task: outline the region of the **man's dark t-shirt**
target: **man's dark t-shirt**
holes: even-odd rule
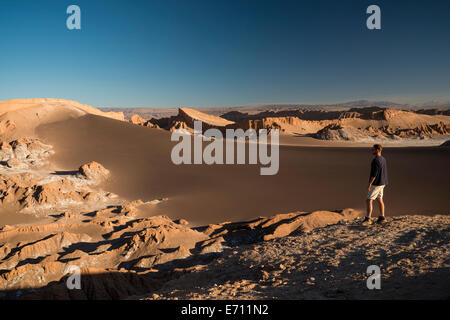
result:
[[[375,177],[375,179],[373,183],[374,186],[386,185],[388,184],[387,171],[387,167],[385,158],[382,156],[376,156],[372,161],[369,182],[371,178]]]

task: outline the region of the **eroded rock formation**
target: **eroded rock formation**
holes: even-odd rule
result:
[[[48,163],[46,161],[48,157],[54,153],[51,146],[43,143],[41,140],[32,138],[23,138],[5,142],[0,142],[0,160],[2,165],[11,168],[21,170],[31,167],[43,166]]]
[[[55,218],[55,222],[31,226],[18,226],[4,227],[0,233],[0,292],[10,298],[17,298],[16,294],[20,289],[22,297],[57,298],[94,298],[101,299],[122,298],[135,294],[140,294],[160,288],[163,283],[191,270],[195,270],[197,265],[207,263],[216,258],[216,253],[244,244],[253,243],[300,233],[344,220],[351,220],[358,216],[358,212],[349,209],[338,212],[319,212],[282,214],[241,223],[225,223],[194,228],[189,226],[186,221],[173,220],[166,216],[158,216],[134,219],[124,213],[135,209],[138,203],[121,206],[116,206],[91,213],[63,214]],[[80,269],[83,282],[81,290],[73,292],[66,287],[69,266],[75,266]],[[100,286],[94,292],[90,290],[91,286]],[[124,292],[117,287],[128,288]],[[90,230],[90,232],[80,232],[80,230]],[[140,279],[138,285],[133,281]],[[20,238],[27,240],[13,241]]]
[[[256,114],[242,113],[238,111],[231,111],[219,117],[203,113],[197,110],[186,108],[180,108],[177,116],[146,121],[136,116],[130,122],[141,125],[151,123],[167,130],[173,131],[177,129],[184,129],[193,133],[194,121],[198,120],[202,121],[202,129],[216,128],[222,131],[229,129],[265,129],[269,130],[278,129],[282,134],[307,135],[318,139],[325,140],[363,141],[376,140],[399,140],[404,138],[421,139],[449,135],[450,117],[444,112],[431,113],[396,110],[379,107],[368,107],[364,108],[353,108],[343,111],[305,110],[301,109],[297,110],[266,111]]]

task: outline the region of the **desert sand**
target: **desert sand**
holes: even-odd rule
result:
[[[163,120],[135,118],[128,122],[121,113],[105,113],[92,107],[65,100],[34,99],[0,102],[1,145],[0,152],[0,294],[2,298],[93,299],[141,298],[284,298],[283,288],[295,298],[363,298],[357,293],[366,291],[363,266],[370,262],[382,263],[389,284],[385,298],[422,298],[411,277],[423,276],[436,298],[447,298],[448,260],[449,241],[448,164],[450,148],[441,146],[405,147],[398,141],[383,152],[389,163],[390,184],[386,190],[387,215],[395,218],[384,228],[361,227],[358,219],[362,214],[371,155],[367,148],[372,142],[361,140],[325,139],[312,135],[296,135],[294,131],[286,130],[281,140],[279,173],[274,176],[259,176],[259,166],[243,165],[173,165],[170,159],[172,128],[191,128],[193,119],[200,119],[210,127],[223,128],[237,126],[241,122],[203,114],[197,110],[182,108],[177,115]],[[447,115],[407,114],[408,121],[391,120],[389,130],[382,125],[391,112],[375,109],[377,120],[357,119],[355,123],[367,121],[380,126],[375,133],[381,140],[392,134],[402,139],[425,140],[433,144],[447,137]],[[82,290],[68,290],[65,282],[69,265],[81,267]],[[288,120],[277,117],[276,121],[269,120],[267,128],[280,128],[272,124],[327,120]],[[338,280],[331,289],[324,290],[327,272]],[[331,123],[314,124],[304,128],[320,131]],[[234,275],[223,273],[223,278],[210,277],[224,269],[234,270]],[[233,269],[229,265],[242,262]],[[259,121],[266,127],[265,118]],[[194,288],[193,279],[200,285]]]
[[[181,208],[183,217],[195,223],[205,223],[246,219],[299,210],[337,209],[347,207],[362,209],[368,177],[368,169],[372,157],[367,147],[314,147],[280,146],[280,170],[277,175],[268,177],[259,176],[259,166],[241,165],[185,165],[177,166],[171,163],[170,151],[174,143],[170,142],[170,132],[133,125],[90,115],[84,117],[42,126],[38,131],[41,136],[60,151],[53,156],[54,162],[64,170],[69,170],[91,160],[98,161],[114,173],[108,189],[130,200],[137,199],[149,200],[167,197],[172,199],[155,208],[155,213],[163,213],[178,218]],[[389,205],[389,216],[412,213],[431,214],[447,212],[448,206],[446,182],[450,177],[448,169],[449,149],[438,147],[386,148],[384,153],[389,161],[389,173],[392,184],[386,189],[386,201]],[[410,189],[411,183],[422,187]],[[425,166],[433,170],[419,170]]]

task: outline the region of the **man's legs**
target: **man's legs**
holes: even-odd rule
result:
[[[376,199],[379,206],[380,211],[380,215],[383,216],[384,216],[385,210],[384,202],[382,198],[380,197],[379,197]]]
[[[370,218],[373,210],[373,200],[371,199],[367,199],[366,202],[366,216]]]

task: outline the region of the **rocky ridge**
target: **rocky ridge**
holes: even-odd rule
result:
[[[265,111],[255,114],[242,113],[238,111],[231,111],[219,117],[203,113],[197,110],[186,108],[179,108],[178,115],[167,118],[145,120],[134,114],[130,122],[138,124],[157,127],[172,131],[178,129],[184,129],[193,132],[193,122],[200,119],[203,124],[203,130],[214,128],[224,131],[228,129],[253,129],[257,130],[264,129],[270,130],[277,129],[283,134],[308,136],[323,140],[360,141],[399,141],[403,139],[426,139],[450,136],[450,116],[445,112],[421,112],[396,110],[379,107],[367,107],[365,108],[351,108],[347,110],[339,111],[309,110],[302,109],[296,110]]]
[[[32,226],[18,226],[4,227],[0,232],[0,271],[0,290],[6,298],[38,298],[65,299],[77,298],[102,299],[121,298],[158,289],[166,282],[192,270],[196,270],[216,259],[221,253],[245,244],[255,243],[292,234],[297,234],[343,220],[352,220],[359,214],[351,210],[335,212],[292,213],[240,223],[225,223],[200,227],[191,227],[182,220],[172,220],[164,215],[145,218],[133,218],[133,213],[136,204],[126,204],[88,213],[74,214],[66,213],[51,223]],[[67,271],[70,265],[81,269],[82,290],[72,291],[66,288]],[[28,240],[15,243],[7,242],[7,240],[26,236]],[[98,229],[90,235],[79,231],[86,227]],[[94,292],[90,291],[91,286],[100,287]],[[91,276],[92,272],[100,276]],[[114,279],[120,274],[120,279]]]
[[[450,295],[450,262],[449,258],[450,242],[450,217],[445,215],[431,217],[423,216],[412,216],[392,217],[385,225],[361,226],[361,220],[341,220],[335,224],[306,231],[302,233],[237,247],[228,250],[211,263],[166,283],[161,289],[139,298],[152,300],[161,299],[193,299],[197,300],[218,299],[291,299],[295,300],[312,299],[363,299],[448,299]],[[366,271],[370,265],[379,266],[381,273],[380,290],[368,290],[367,281],[372,274]]]

